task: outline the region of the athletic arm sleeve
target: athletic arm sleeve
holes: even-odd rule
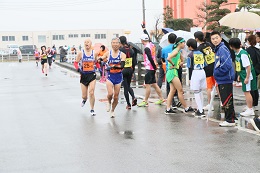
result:
[[[151,54],[151,50],[147,47],[144,49],[146,56],[147,54],[148,59],[153,67],[155,70],[156,68],[156,66],[153,59]]]
[[[75,61],[74,64],[75,69],[78,70],[79,68],[78,62]]]

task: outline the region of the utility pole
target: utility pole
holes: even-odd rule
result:
[[[143,22],[145,25],[145,0],[142,0],[142,5],[143,3],[142,7],[143,5]]]

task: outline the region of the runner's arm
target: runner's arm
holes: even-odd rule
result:
[[[156,70],[156,66],[151,54],[151,50],[150,49],[146,47],[144,50],[146,55],[147,55],[148,59],[153,67],[154,69],[155,70]]]
[[[77,55],[76,59],[74,63],[74,66],[76,70],[79,70],[79,65],[78,64],[80,61],[82,57],[82,52],[79,52]]]
[[[180,58],[181,61],[179,65],[182,67],[183,67],[184,62],[184,58],[182,54],[181,53]]]

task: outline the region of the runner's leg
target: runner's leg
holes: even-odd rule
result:
[[[90,82],[89,87],[89,96],[90,106],[91,110],[94,110],[95,98],[94,92],[95,90],[96,80],[92,80],[94,81]]]
[[[114,93],[112,107],[111,112],[115,112],[114,111],[118,103],[118,98],[120,90],[121,84],[116,84],[118,85],[114,85]]]

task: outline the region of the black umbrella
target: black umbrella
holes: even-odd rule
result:
[[[142,54],[143,54],[141,49],[135,44],[131,42],[128,42],[129,45],[133,47],[133,49],[136,49],[137,53]]]

